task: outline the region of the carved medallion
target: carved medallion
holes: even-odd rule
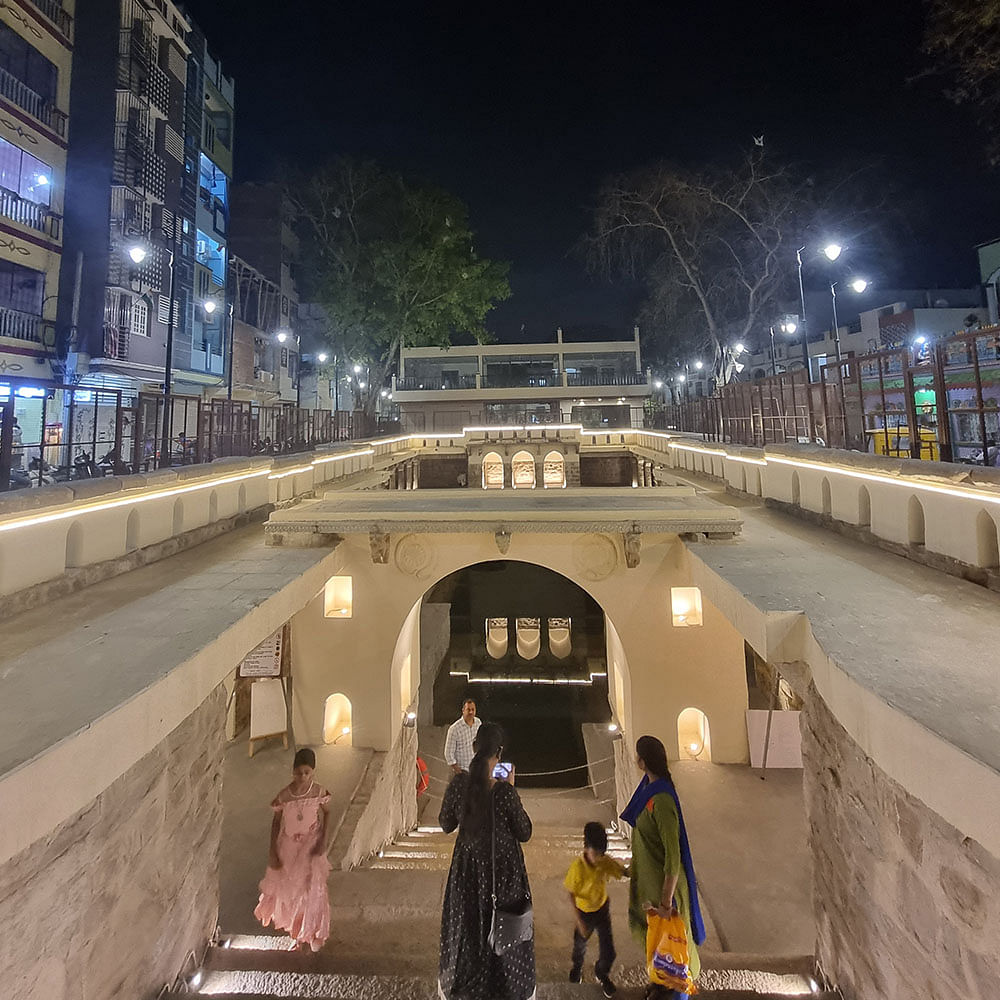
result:
[[[430,575],[436,560],[436,552],[423,535],[409,534],[400,539],[396,547],[394,558],[396,566],[401,572],[421,580],[425,579]]]
[[[578,538],[573,545],[573,563],[579,575],[585,579],[594,581],[606,579],[616,568],[618,563],[618,550],[613,540],[605,534],[590,534]]]

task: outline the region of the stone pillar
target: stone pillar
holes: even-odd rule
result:
[[[404,484],[403,488],[406,490],[412,490],[412,461],[408,461],[404,463]]]
[[[412,465],[413,463],[412,489],[416,490],[419,489],[419,481],[420,459],[414,459]]]

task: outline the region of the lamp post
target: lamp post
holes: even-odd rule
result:
[[[161,434],[159,467],[167,467],[170,463],[170,453],[172,414],[171,402],[173,337],[175,320],[175,254],[173,245],[165,245],[168,256],[169,278],[169,291],[168,318],[166,335],[164,369],[163,398],[163,422]],[[150,253],[148,247],[142,244],[135,244],[128,249],[128,254],[133,263],[141,265]]]
[[[842,356],[837,309],[837,295],[836,288],[838,281],[832,281],[830,287],[832,306],[833,326],[836,360],[839,366],[842,360]],[[849,287],[857,294],[861,294],[867,289],[869,282],[863,278],[854,278],[849,283]]]
[[[803,363],[807,376],[807,381],[811,383],[811,372],[809,362],[805,298],[804,296],[802,251],[807,248],[801,246],[796,253],[798,281],[800,296],[800,317]],[[772,330],[772,373],[776,374],[774,361],[773,338],[773,328]]]

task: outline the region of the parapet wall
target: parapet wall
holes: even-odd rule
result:
[[[826,974],[839,986],[846,1000],[884,1000],[892,998],[995,1000],[1000,989],[1000,860],[963,834],[892,780],[858,745],[839,724],[813,686],[809,687],[803,715],[804,782],[814,873],[814,904],[818,930],[817,957]]]
[[[220,686],[193,714],[79,812],[0,866],[0,966],[5,1000],[105,1000],[154,997],[184,968],[192,969],[191,951],[198,961],[216,926],[219,894],[218,871],[222,823],[222,786],[225,690]]]

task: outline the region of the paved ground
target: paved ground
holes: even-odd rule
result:
[[[252,525],[224,535],[191,550],[103,582],[0,623],[0,775],[82,729],[136,695],[217,639],[222,633],[328,555],[329,549],[266,549],[260,525]]]
[[[804,611],[819,642],[834,662],[863,686],[950,743],[1000,772],[1000,594],[866,545],[773,509],[725,495],[717,484],[696,476],[686,477],[710,495],[739,506],[745,523],[739,542],[692,543],[691,551],[764,611]]]

